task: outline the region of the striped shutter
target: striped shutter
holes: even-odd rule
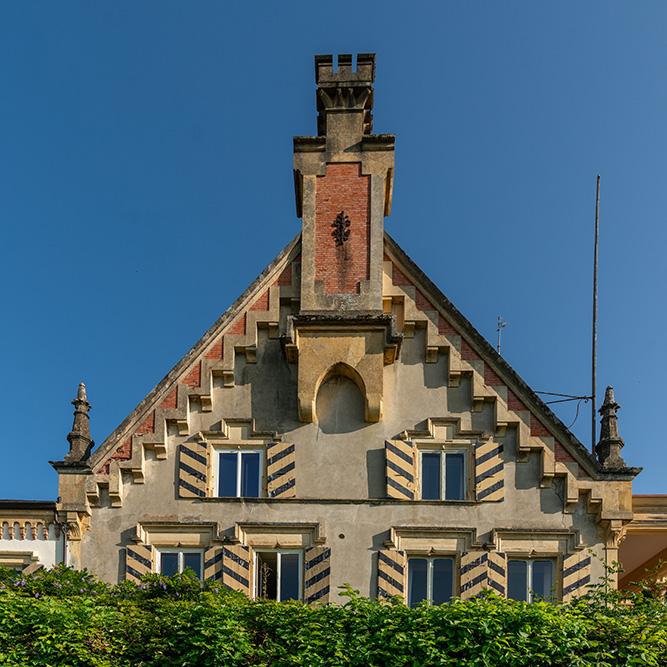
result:
[[[590,578],[591,558],[589,552],[577,552],[579,553],[563,554],[562,593],[563,602],[568,602],[585,593],[587,586],[590,582]]]
[[[399,440],[385,441],[386,473],[386,492],[388,498],[404,499],[415,500],[416,477],[417,478],[416,452],[412,442]]]
[[[226,545],[221,548],[222,554],[222,561],[221,565],[222,577],[222,583],[227,589],[240,591],[250,596],[251,569],[250,566],[251,556],[249,547],[240,545]]]
[[[472,552],[462,552],[461,557],[460,580],[460,595],[461,599],[468,599],[473,598],[480,594],[483,588],[489,587],[488,576],[488,561],[489,553],[481,551],[474,551]]]
[[[303,596],[304,602],[309,603],[317,602],[324,603],[329,603],[330,585],[330,558],[331,552],[330,548],[320,546],[306,548],[304,554],[304,567],[305,571],[304,582],[304,592]]]
[[[275,442],[267,444],[267,489],[268,497],[273,498],[291,498],[295,497],[295,450],[294,444],[288,444]]]
[[[507,559],[505,553],[492,551],[488,553],[487,567],[488,587],[499,595],[504,597],[506,595],[507,581]]]
[[[28,563],[23,565],[22,572],[23,575],[28,575],[33,574],[40,570],[44,568],[43,564],[37,563]]]
[[[222,578],[222,547],[215,546],[213,547],[208,547],[204,549],[204,580],[216,581]]]
[[[406,556],[404,551],[390,550],[383,550],[378,552],[378,599],[387,598],[395,595],[405,597],[405,590]]]
[[[475,474],[476,500],[481,501],[495,502],[504,500],[504,468],[503,445],[491,440],[484,442],[478,442],[475,446]]]
[[[151,545],[141,544],[135,544],[126,547],[126,580],[132,580],[138,583],[143,575],[152,572],[153,568],[153,549]]]
[[[207,447],[205,443],[189,442],[186,444],[181,444],[179,450],[179,466],[178,475],[179,497],[184,498],[206,497],[207,477]]]

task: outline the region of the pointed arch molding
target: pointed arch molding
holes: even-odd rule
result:
[[[340,318],[329,316],[299,316],[291,319],[288,335],[288,359],[298,363],[298,408],[300,421],[308,423],[314,421],[317,392],[324,381],[335,374],[343,375],[353,380],[364,396],[365,408],[365,418],[367,422],[379,422],[382,416],[383,376],[384,364],[395,360],[398,341],[390,316],[365,316]]]

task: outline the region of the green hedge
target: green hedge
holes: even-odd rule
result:
[[[113,588],[86,573],[60,567],[23,577],[0,567],[0,665],[75,666],[242,666],[357,666],[361,667],[450,665],[465,666],[528,665],[532,667],[570,665],[667,665],[667,615],[664,605],[653,597],[649,586],[632,595],[605,592],[604,582],[584,599],[572,604],[524,603],[503,600],[492,594],[472,600],[409,609],[398,600],[382,605],[363,598],[349,588],[343,591],[339,604],[310,607],[296,602],[252,601],[240,594],[219,590],[215,584],[201,584],[184,573],[169,579],[149,574],[139,586],[126,582]]]

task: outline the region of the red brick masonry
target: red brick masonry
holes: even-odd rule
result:
[[[370,187],[370,177],[361,175],[361,165],[357,163],[327,164],[327,174],[317,178],[315,229],[315,279],[324,282],[324,294],[357,294],[360,290],[360,281],[369,279],[369,245],[370,223],[369,213]],[[350,219],[350,237],[341,245],[337,245],[331,233],[335,230],[332,225],[342,210]]]

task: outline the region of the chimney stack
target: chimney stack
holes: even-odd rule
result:
[[[315,56],[317,92],[317,136],[294,137],[294,168],[297,215],[302,218],[301,313],[383,313],[382,291],[383,271],[384,217],[390,214],[394,165],[394,135],[373,135],[373,85],[375,77],[375,54],[358,54],[354,69],[352,55],[338,55],[336,72],[332,55]]]

